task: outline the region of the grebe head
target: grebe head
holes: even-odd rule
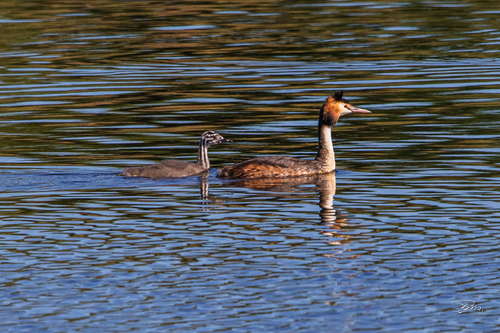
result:
[[[203,141],[208,145],[212,145],[221,144],[227,142],[232,142],[232,140],[224,138],[223,136],[218,133],[214,131],[207,131],[202,134],[201,139]]]
[[[327,98],[325,103],[322,107],[321,112],[321,118],[324,123],[331,126],[336,123],[341,116],[347,115],[353,113],[371,113],[371,111],[353,106],[347,100],[343,99],[343,91],[338,91],[334,93],[334,95]]]

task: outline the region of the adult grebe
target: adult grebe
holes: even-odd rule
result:
[[[192,163],[184,161],[174,160],[165,160],[157,164],[138,167],[132,167],[124,169],[121,175],[129,177],[165,178],[171,177],[173,178],[190,176],[198,174],[208,170],[210,167],[208,156],[208,148],[209,146],[232,141],[226,138],[214,131],[207,131],[202,134],[199,142],[198,159],[196,163]]]
[[[282,156],[258,157],[236,164],[222,168],[219,172],[219,177],[234,178],[277,178],[292,177],[327,173],[335,170],[335,158],[331,134],[331,130],[341,116],[353,113],[370,113],[369,110],[358,108],[348,103],[343,97],[343,91],[335,92],[334,96],[329,96],[320,110],[318,127],[319,145],[318,152],[314,160],[305,160]]]

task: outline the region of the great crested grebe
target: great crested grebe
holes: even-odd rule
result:
[[[196,163],[176,160],[165,160],[157,164],[138,167],[131,167],[124,169],[121,176],[134,177],[161,178],[172,178],[185,177],[199,174],[208,170],[210,167],[208,156],[208,148],[209,146],[232,141],[226,138],[214,131],[207,131],[202,134],[199,142],[198,159]]]
[[[371,113],[369,110],[358,108],[348,103],[343,97],[343,92],[339,91],[328,97],[325,103],[321,108],[319,114],[318,130],[319,144],[318,152],[314,160],[305,160],[282,156],[258,157],[236,164],[222,168],[219,172],[218,176],[228,178],[241,178],[245,179],[258,178],[276,178],[293,177],[326,173],[330,172],[335,170],[335,158],[331,133],[332,128],[341,116],[353,113]]]

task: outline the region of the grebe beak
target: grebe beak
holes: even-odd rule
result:
[[[372,112],[366,109],[359,108],[352,106],[347,106],[345,107],[353,113],[370,113]]]
[[[222,141],[222,143],[227,143],[234,142],[230,139],[224,138]]]

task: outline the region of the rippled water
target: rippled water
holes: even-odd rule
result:
[[[106,0],[81,3],[66,1],[6,1],[0,11],[0,233],[0,326],[4,332],[134,331],[235,332],[281,331],[294,332],[457,332],[494,332],[500,325],[498,233],[500,222],[498,120],[500,105],[500,31],[496,1],[316,2],[301,1],[177,2],[171,5],[153,1],[119,2]],[[190,161],[196,157],[196,141],[202,131],[214,128],[236,142],[210,149],[211,165],[217,167],[260,155],[285,155],[308,158],[315,156],[317,112],[326,95],[342,89],[353,104],[373,110],[373,114],[342,119],[334,132],[338,171],[335,175],[294,180],[241,182],[217,179],[214,168],[208,176],[156,180],[123,178],[117,174],[123,167],[155,162],[169,156]]]

